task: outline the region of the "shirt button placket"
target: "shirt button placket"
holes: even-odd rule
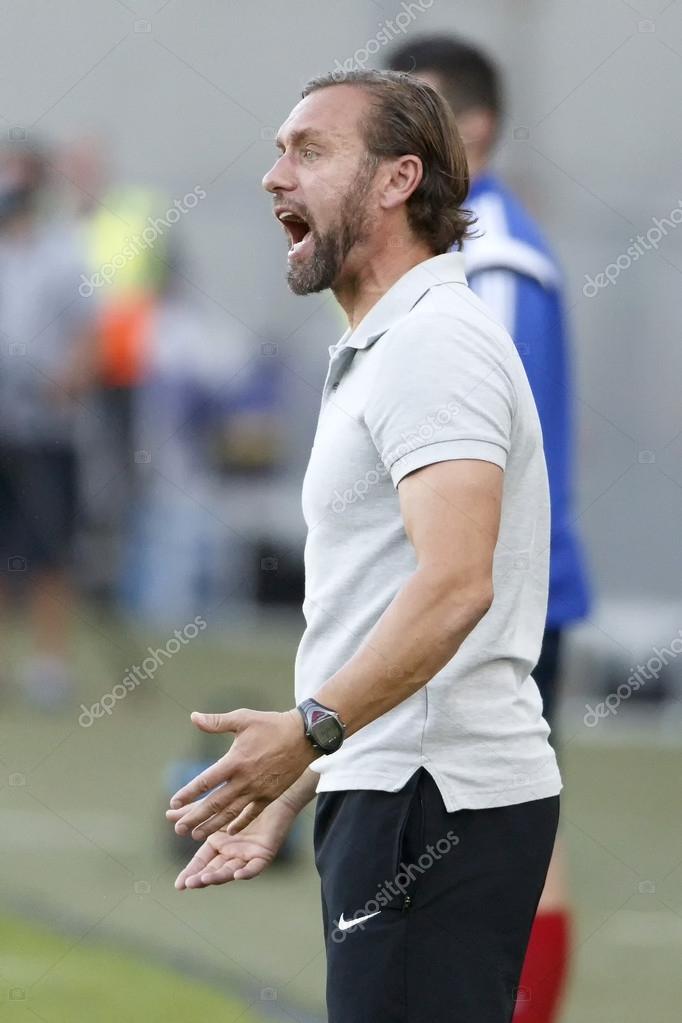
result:
[[[325,398],[337,390],[340,383],[341,378],[355,355],[355,349],[343,348],[332,357],[325,389]]]

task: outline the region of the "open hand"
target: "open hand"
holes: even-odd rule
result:
[[[288,833],[296,814],[277,804],[272,804],[253,823],[237,834],[229,834],[223,828],[210,836],[175,880],[175,886],[177,890],[194,889],[227,883],[234,880],[248,880],[257,876],[273,862]]]
[[[205,732],[234,733],[236,737],[231,749],[213,765],[201,773],[172,797],[166,816],[175,826],[176,833],[202,840],[227,825],[231,834],[241,831],[298,779],[317,755],[305,735],[302,719],[296,709],[284,713],[264,712],[243,709],[224,714],[192,714],[192,721]]]

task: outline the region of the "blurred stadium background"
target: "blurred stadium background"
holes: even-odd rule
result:
[[[380,67],[387,51],[370,52],[387,22],[409,8],[407,35],[448,29],[481,43],[500,61],[511,93],[497,163],[543,224],[565,267],[575,358],[579,470],[577,510],[599,596],[593,617],[571,634],[563,711],[564,823],[577,916],[575,955],[565,1023],[670,1023],[680,1017],[682,932],[682,740],[681,459],[679,305],[682,239],[671,216],[679,207],[682,4],[663,0],[508,0],[261,1],[101,0],[0,4],[0,191],[40,153],[40,222],[84,241],[84,279],[63,267],[60,310],[81,292],[98,316],[97,369],[62,384],[75,402],[80,472],[70,586],[33,593],[30,560],[3,544],[3,656],[0,673],[0,1019],[54,1023],[215,1019],[245,1023],[322,1020],[324,960],[308,813],[278,865],[256,882],[179,896],[171,885],[186,850],[173,842],[162,812],[179,776],[223,751],[192,732],[189,710],[290,707],[293,657],[302,626],[300,484],[318,408],[327,350],[343,329],[331,295],[292,298],[284,280],[285,247],[259,183],[272,160],[274,134],[309,76],[352,60]],[[12,386],[37,357],[32,346],[1,337],[0,387]],[[148,225],[156,217],[153,238],[102,287],[89,278]],[[32,293],[23,271],[12,286],[19,322],[27,322]],[[632,239],[656,227],[658,241],[636,261],[626,257]],[[636,664],[649,664],[652,678],[637,690],[627,680]],[[588,285],[611,263],[619,268],[605,287]],[[39,332],[51,330],[48,303],[37,311]]]

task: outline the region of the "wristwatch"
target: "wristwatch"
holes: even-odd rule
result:
[[[332,753],[339,749],[345,738],[346,729],[340,717],[336,712],[312,699],[306,699],[297,707],[304,721],[305,733],[311,744],[316,751],[326,754]]]

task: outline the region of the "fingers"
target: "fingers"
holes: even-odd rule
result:
[[[175,888],[180,891],[186,886],[186,882],[189,877],[205,870],[210,862],[215,856],[215,850],[206,842],[196,853],[184,869],[178,875],[175,881]]]
[[[214,867],[212,866],[199,873],[193,877],[188,879],[188,887],[194,888],[205,887],[227,883],[235,879],[236,873],[245,866],[245,861],[241,858],[235,857]]]
[[[165,816],[167,820],[174,824],[182,821],[182,827],[179,829],[175,829],[177,834],[186,834],[194,826],[196,821],[200,823],[209,818],[219,807],[217,804],[212,810],[206,799],[202,799],[193,804],[175,809],[169,809],[165,811]]]
[[[227,774],[232,766],[228,754],[209,767],[176,793],[170,800],[170,808],[174,810],[201,799],[207,795],[212,789],[224,784],[228,779]]]
[[[237,734],[246,724],[245,717],[251,713],[245,710],[239,710],[223,714],[213,713],[192,712],[191,717],[192,722],[203,731],[213,733],[230,733]]]
[[[268,800],[256,800],[249,803],[236,819],[229,824],[226,829],[227,834],[232,835],[237,834],[258,818],[265,808],[270,805]]]
[[[204,815],[201,821],[192,829],[192,837],[196,840],[203,840],[237,819],[250,801],[248,797],[236,797],[230,800],[230,805],[225,807],[218,807],[211,817]]]
[[[193,875],[189,875],[185,881],[185,887],[189,890],[194,890],[220,884],[228,883],[234,880],[249,880],[260,874],[267,866],[269,861],[264,857],[253,857],[248,860],[236,857],[215,867],[211,866]]]
[[[267,866],[269,861],[263,857],[252,857],[245,865],[234,872],[234,880],[249,880],[261,873]]]
[[[216,832],[219,828],[235,819],[249,800],[227,786],[223,785],[203,799],[197,801],[181,811],[180,815],[176,817],[174,829],[177,834],[183,836],[191,833],[195,840],[203,839]],[[175,816],[178,811],[169,811]]]
[[[177,822],[183,815],[187,812],[185,807],[181,807],[176,809],[169,809],[165,811],[166,819],[173,823]]]

